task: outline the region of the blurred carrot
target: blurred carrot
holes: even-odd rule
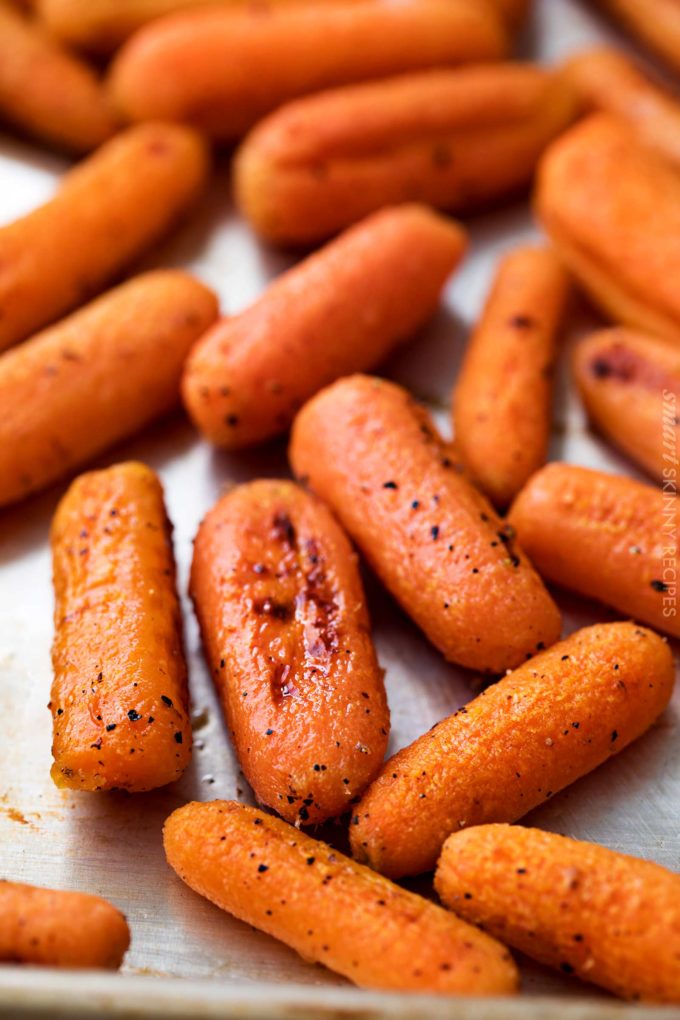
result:
[[[680,7],[676,0],[654,0],[653,16],[650,17],[650,0],[599,0],[600,5],[637,39],[656,53],[674,70],[680,71]]]

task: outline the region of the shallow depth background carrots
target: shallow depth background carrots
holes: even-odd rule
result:
[[[356,807],[350,830],[353,855],[392,878],[432,870],[446,837],[457,830],[490,822],[515,821],[575,780],[583,776],[645,732],[665,708],[673,692],[674,666],[667,644],[654,633],[625,622],[584,628],[518,668],[386,762],[379,776]]]
[[[443,902],[460,915],[540,961],[600,985],[627,999],[680,1003],[680,876],[654,864],[592,844],[533,829],[502,825],[479,826],[451,836],[445,844],[434,883]]]
[[[220,694],[241,766],[259,801],[291,821],[311,824],[342,814],[378,771],[387,746],[389,718],[383,682],[370,635],[370,625],[356,559],[347,539],[325,507],[294,484],[283,481],[258,481],[236,488],[221,499],[201,523],[194,547],[191,588],[210,668]]]
[[[678,637],[680,628],[676,605],[676,557],[673,524],[677,498],[673,492],[666,494],[659,488],[642,484],[631,479],[561,463],[551,463],[532,477],[510,509],[509,521],[542,576],[563,587],[612,606],[622,612]]]
[[[75,467],[174,408],[178,404],[181,370],[191,345],[217,317],[217,301],[211,291],[189,275],[176,270],[161,270],[144,274],[102,296],[93,303],[0,357],[0,506],[12,503],[70,473]]]
[[[675,70],[680,70],[680,11],[676,0],[654,0],[653,18],[649,16],[650,10],[649,0],[599,0],[600,5],[636,37],[660,56]]]
[[[161,485],[152,470],[141,464],[130,462],[78,477],[57,508],[51,531],[55,596],[55,635],[52,650],[54,675],[50,706],[53,717],[53,778],[57,786],[90,791],[124,789],[134,793],[153,789],[178,778],[191,759],[191,730],[180,612],[177,596],[170,524],[166,516]]]
[[[169,864],[192,889],[241,919],[283,941],[306,958],[319,962],[364,987],[455,994],[508,994],[517,990],[517,970],[504,947],[430,902],[387,881],[324,844],[259,811],[230,801],[188,804],[173,813],[164,825],[164,847]]]
[[[410,338],[435,310],[445,281],[465,253],[466,236],[461,227],[418,205],[404,205],[375,214],[273,282],[258,301],[238,317],[224,320],[208,332],[190,355],[182,382],[183,398],[190,415],[207,438],[221,446],[237,448],[263,440],[285,430],[304,401],[331,380],[350,372],[374,367],[398,344]]]

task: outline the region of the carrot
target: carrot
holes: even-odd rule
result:
[[[475,923],[539,961],[594,983],[626,999],[667,1003],[680,1002],[680,876],[660,866],[592,844],[533,829],[502,825],[486,825],[453,834],[445,843],[434,883],[444,903],[471,923]]]
[[[456,470],[428,415],[397,385],[362,375],[340,380],[304,406],[294,424],[290,453],[294,473],[327,502],[394,597],[449,660],[484,672],[501,673],[559,637],[560,616],[542,583],[486,500]]]
[[[496,506],[505,508],[531,475],[546,461],[549,440],[553,366],[557,352],[557,334],[567,295],[567,278],[557,258],[549,250],[525,247],[517,249],[504,257],[500,263],[481,319],[470,340],[453,394],[453,418],[456,446],[463,463],[473,479]]]
[[[538,472],[517,497],[508,518],[522,544],[542,575],[556,584],[611,606],[621,612],[680,638],[680,624],[676,604],[676,569],[675,531],[676,495],[673,483],[668,492],[622,477],[561,463],[553,463]],[[674,425],[671,430],[675,442]]]
[[[162,488],[153,471],[142,464],[131,462],[79,476],[58,506],[51,528],[55,598],[55,635],[52,650],[54,675],[50,705],[53,717],[53,778],[57,786],[89,791],[120,789],[141,793],[178,779],[191,757],[191,728],[189,719],[187,681],[169,521],[165,511]]]
[[[383,682],[370,635],[370,625],[356,559],[347,539],[326,508],[291,482],[260,481],[237,487],[221,499],[202,522],[195,543],[190,585],[208,660],[223,706],[241,766],[259,801],[292,822],[314,824],[343,813],[379,770],[387,745],[389,717]]]
[[[235,189],[237,202],[257,232],[275,243],[297,244],[313,242],[330,235],[381,206],[416,199],[446,210],[468,212],[520,191],[530,182],[538,157],[553,136],[566,127],[576,110],[573,93],[564,80],[530,64],[497,63],[449,70],[428,71],[330,90],[292,102],[267,117],[245,140],[235,161]]]
[[[676,70],[680,70],[680,9],[676,0],[654,0],[653,14],[650,18],[650,0],[600,0],[601,6],[626,28],[634,37],[647,46],[664,59],[668,65]]]
[[[193,420],[210,441],[228,448],[237,448],[265,440],[287,429],[299,407],[322,386],[349,372],[371,368],[380,363],[394,347],[410,338],[436,309],[444,282],[465,253],[466,236],[460,227],[417,205],[407,205],[377,213],[277,279],[254,305],[235,318],[224,320],[208,332],[189,357],[182,384],[184,403]]]
[[[609,115],[597,113],[570,130],[549,147],[539,167],[537,190],[537,211],[561,258],[598,306],[617,322],[680,342],[680,292],[675,284],[680,268],[680,180],[676,169],[650,148],[639,143],[631,126]]]
[[[206,150],[200,139],[187,129],[175,125],[150,124],[122,133],[68,174],[53,200],[0,229],[0,351],[78,306],[109,284],[134,260],[165,233],[196,196],[207,176]]]
[[[431,67],[501,58],[507,47],[506,34],[493,4],[472,0],[404,0],[400,4],[368,3],[295,5],[262,11],[254,7],[237,10],[215,7],[173,14],[140,30],[120,51],[111,70],[110,87],[115,107],[130,120],[165,119],[189,122],[219,140],[233,140],[244,134],[261,117],[288,100],[324,88]]]
[[[598,331],[577,345],[573,362],[574,376],[590,419],[605,436],[651,475],[662,483],[673,479],[680,459],[680,435],[676,426],[680,401],[680,352],[662,340],[635,331],[620,328]]]
[[[131,940],[125,916],[107,901],[99,897],[79,892],[58,891],[0,879],[0,962],[71,968],[97,968],[118,969]]]
[[[104,295],[85,308],[0,357],[0,506],[15,502],[65,476],[82,463],[177,406],[182,365],[193,342],[217,317],[217,298],[198,281],[180,271],[166,270],[146,273]]]
[[[216,801],[209,803],[191,803],[175,811],[165,823],[163,837],[168,864],[195,891],[228,912],[286,943],[308,960],[319,962],[362,986],[371,988],[431,992],[442,994],[505,994],[517,991],[517,971],[507,951],[494,940],[430,902],[389,882],[322,843],[259,811],[234,802]]]
[[[356,858],[393,878],[432,870],[447,835],[460,829],[492,822],[513,822],[624,748],[648,729],[668,704],[673,690],[674,668],[671,653],[663,639],[630,623],[602,624],[580,630],[515,670],[388,760],[357,806],[350,828],[352,850]]]
[[[526,19],[533,5],[533,0],[492,0],[505,21],[512,30],[516,30],[520,28],[522,24]]]

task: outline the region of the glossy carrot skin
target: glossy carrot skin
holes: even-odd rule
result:
[[[321,387],[350,372],[373,368],[417,330],[435,312],[444,283],[465,253],[466,236],[461,227],[418,205],[406,205],[377,212],[274,281],[256,303],[239,316],[219,323],[199,342],[188,360],[182,384],[184,403],[193,420],[210,442],[232,449],[261,442],[287,429],[299,407]]]
[[[234,802],[191,803],[174,812],[164,825],[164,842],[167,861],[185,883],[223,909],[287,944],[307,959],[321,963],[362,987],[447,994],[508,994],[517,990],[517,971],[507,951],[488,936],[465,924],[433,903],[399,887],[272,816]]]
[[[370,636],[370,625],[356,559],[348,541],[326,507],[291,482],[262,480],[238,487],[223,497],[202,522],[195,542],[190,588],[199,620],[208,662],[221,698],[241,766],[258,799],[291,822],[313,824],[342,814],[376,774],[383,760],[389,732],[389,716],[382,676]]]
[[[553,369],[557,351],[558,332],[567,296],[568,279],[557,258],[550,250],[526,247],[510,252],[500,263],[481,318],[470,339],[453,394],[453,425],[457,450],[472,479],[498,508],[505,508],[527,480],[546,460],[549,442]]]
[[[86,791],[121,789],[140,793],[166,784],[180,777],[191,757],[191,734],[186,673],[170,526],[165,510],[161,485],[153,472],[143,464],[130,462],[80,476],[72,485],[56,510],[51,531],[55,601],[55,635],[52,650],[54,676],[50,706],[53,717],[53,778],[57,786]]]
[[[357,805],[349,833],[354,857],[393,878],[431,870],[449,833],[493,822],[513,822],[611,757],[645,732],[667,705],[673,691],[674,669],[671,653],[662,638],[631,623],[600,624],[577,632],[512,672],[386,762],[380,774]]]
[[[130,942],[130,933],[124,916],[107,901],[99,897],[83,893],[52,890],[0,879],[0,962],[70,968],[97,968],[118,969]]]
[[[562,463],[548,464],[532,478],[512,506],[508,520],[542,576],[563,587],[611,606],[620,612],[680,638],[680,623],[676,603],[676,562],[673,524],[676,502],[675,493],[639,483],[630,479]]]
[[[324,390],[303,408],[294,425],[289,457],[295,474],[329,505],[388,589],[447,659],[483,672],[501,673],[559,637],[560,616],[540,579],[488,503],[457,470],[429,417],[399,386],[375,378],[353,375]]]
[[[653,14],[651,18],[649,0],[599,0],[601,6],[622,24],[631,34],[658,54],[668,65],[676,70],[680,70],[680,11],[676,0],[654,0]]]
[[[583,402],[591,420],[608,439],[659,482],[663,484],[674,477],[680,457],[680,432],[677,427],[678,409],[680,405],[680,350],[657,338],[631,330],[616,328],[597,332],[578,343],[573,358],[573,374]]]
[[[588,843],[535,829],[503,825],[480,826],[451,836],[445,843],[434,883],[443,902],[458,914],[539,961],[599,985],[624,998],[661,1003],[680,1003],[680,876],[656,864]]]
[[[0,351],[89,300],[117,277],[136,258],[166,233],[201,190],[208,173],[206,149],[201,139],[188,129],[169,124],[149,124],[121,133],[69,173],[53,199],[22,218],[0,228]]]
[[[176,270],[161,270],[140,275],[0,357],[0,507],[18,501],[72,472],[79,465],[178,405],[182,366],[194,341],[217,319],[217,300],[213,293],[189,275]]]

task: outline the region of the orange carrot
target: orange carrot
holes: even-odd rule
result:
[[[673,69],[680,72],[680,8],[676,0],[653,0],[653,16],[650,17],[650,0],[599,0],[600,5],[615,18],[637,39],[656,53]]]

